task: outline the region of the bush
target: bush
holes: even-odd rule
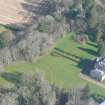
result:
[[[11,31],[7,30],[8,31],[5,31],[1,33],[0,34],[0,48],[6,47],[6,46],[10,45],[12,41],[15,37],[13,33]]]
[[[61,22],[65,19],[64,18],[61,14],[55,13],[54,16],[55,21],[60,22]]]
[[[50,16],[43,17],[41,18],[38,26],[38,30],[41,32],[46,32],[46,33],[50,32],[53,28],[54,23],[55,21],[53,17],[49,15]]]
[[[105,56],[105,42],[103,41],[99,43],[98,48],[98,52],[97,52],[99,56]]]
[[[48,32],[49,30],[48,31],[49,27],[49,23],[47,22],[42,22],[44,23],[40,23],[38,27],[38,30],[41,32]]]
[[[0,35],[0,48],[2,48],[6,46],[4,39],[2,35]]]
[[[74,4],[74,0],[61,0],[61,5],[65,7],[67,10],[68,7],[73,5]]]

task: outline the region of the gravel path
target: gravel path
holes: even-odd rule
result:
[[[80,77],[83,79],[88,81],[104,89],[105,89],[105,85],[102,83],[95,80],[94,80],[88,76],[84,75],[85,74],[80,73]]]

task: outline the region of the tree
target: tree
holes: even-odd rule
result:
[[[4,39],[2,35],[0,35],[0,48],[2,48],[6,46]]]
[[[32,75],[34,74],[25,74],[22,79],[23,80],[23,84],[25,84],[19,88],[18,93],[20,94],[18,98],[19,100],[20,105],[55,105],[56,101],[56,98],[55,93],[51,86],[48,84],[46,80],[44,80],[43,76],[40,74]]]
[[[2,48],[10,45],[15,38],[15,35],[9,30],[5,30],[7,31],[2,31],[4,32],[0,33],[0,48]]]
[[[3,100],[2,98],[2,102],[0,102],[0,105],[18,105],[17,96],[16,94],[12,93],[9,94],[8,92],[6,95],[5,93]]]
[[[98,21],[98,15],[96,9],[96,5],[95,0],[82,0],[82,6],[84,10],[84,15],[85,13],[86,20],[89,26],[89,27],[94,28],[96,25]]]
[[[90,97],[90,88],[88,84],[87,84],[82,91],[82,99],[85,100],[89,99]]]
[[[81,89],[79,88],[73,88],[75,89],[71,89],[71,90],[68,97],[68,103],[67,101],[66,105],[81,105],[81,98],[80,100],[81,94]]]
[[[71,91],[66,91],[65,89],[61,89],[54,86],[48,84],[48,82],[44,79],[42,75],[38,73],[38,75],[36,72],[36,75],[32,73],[27,73],[23,75],[22,74],[20,85],[18,88],[12,89],[13,88],[7,89],[7,86],[4,90],[4,86],[3,88],[0,88],[0,105],[97,105],[93,98],[89,96],[90,90],[88,85],[85,85],[87,86],[83,88],[81,87],[76,87],[70,90]],[[85,96],[85,100],[84,98]]]
[[[104,41],[105,41],[105,26],[104,21],[100,23],[99,24],[97,28],[97,32],[96,39],[97,37],[97,42]]]
[[[105,41],[101,41],[98,46],[98,51],[97,52],[99,56],[105,56]]]

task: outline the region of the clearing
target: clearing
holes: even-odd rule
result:
[[[16,64],[7,66],[6,69],[6,73],[3,73],[1,76],[1,83],[9,82],[14,83],[19,85],[17,81],[18,79],[19,81],[21,73],[26,72],[39,72],[39,71],[45,74],[46,79],[52,84],[54,84],[57,86],[64,88],[69,88],[77,86],[82,86],[86,84],[89,84],[91,88],[91,92],[94,93],[98,94],[103,95],[105,96],[105,90],[101,88],[96,85],[89,82],[80,78],[80,72],[82,68],[88,64],[90,60],[92,60],[96,57],[95,55],[97,50],[97,46],[94,42],[90,42],[90,40],[86,45],[82,45],[77,43],[72,39],[71,34],[70,34],[63,39],[58,41],[57,45],[55,45],[56,47],[50,54],[41,58],[35,63],[36,62],[31,63],[27,62],[17,62]]]

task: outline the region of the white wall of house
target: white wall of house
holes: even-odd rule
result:
[[[103,81],[105,80],[105,74],[102,78],[102,82]]]
[[[94,70],[92,70],[90,74],[91,77],[99,81],[101,81],[105,80],[105,73],[103,71],[96,69]]]

